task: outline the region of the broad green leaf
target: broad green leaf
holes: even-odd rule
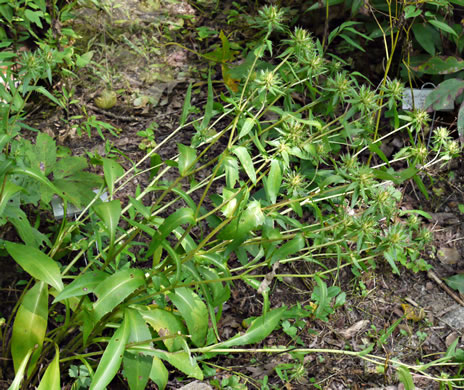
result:
[[[55,356],[54,358],[47,368],[41,380],[37,390],[61,390],[60,378],[59,357],[59,349],[55,344]]]
[[[384,258],[387,260],[391,267],[393,272],[394,273],[398,275],[400,274],[399,268],[398,270],[395,260],[396,260],[396,253],[395,249],[390,249],[388,250],[383,252]]]
[[[445,280],[449,287],[454,288],[452,289],[457,290],[461,293],[464,293],[464,274],[456,274],[445,279]]]
[[[266,182],[266,186],[265,186],[267,194],[269,198],[269,200],[273,205],[276,201],[277,197],[279,194],[282,181],[282,175],[279,160],[272,160],[270,170]]]
[[[178,227],[184,224],[194,224],[195,220],[194,215],[194,210],[187,208],[183,208],[178,210],[172,214],[163,222],[159,228],[158,234],[154,236],[149,248],[149,253],[151,254],[161,245],[162,241]]]
[[[217,339],[219,339],[219,335],[217,327],[216,318],[216,314],[215,310],[220,303],[217,305],[214,304],[212,294],[209,288],[212,290],[214,285],[216,285],[218,290],[222,291],[223,286],[222,283],[217,283],[211,282],[206,285],[202,283],[199,286],[200,289],[206,303],[212,328]],[[210,280],[218,279],[220,277],[212,271],[210,272],[209,268],[199,266],[195,265],[192,261],[187,261],[189,262],[184,263],[184,267],[187,268],[194,278],[195,280],[203,282],[205,280],[209,281]]]
[[[428,74],[450,74],[458,72],[464,69],[464,60],[458,57],[451,56],[447,57],[441,57],[436,56],[429,58],[424,62],[418,64],[417,61],[412,60],[413,66],[411,68],[416,71]]]
[[[44,16],[43,12],[41,11],[33,11],[30,9],[26,9],[24,12],[24,16],[31,22],[35,23],[38,27],[42,29],[43,27],[41,20]]]
[[[11,345],[11,351],[15,372],[18,373],[21,366],[25,359],[29,359],[28,355],[31,349],[33,353],[28,366],[28,377],[34,368],[40,355],[47,327],[48,317],[48,287],[46,283],[42,282],[37,282],[24,296],[15,318],[13,326]]]
[[[54,96],[47,90],[42,86],[37,86],[33,88],[36,92],[38,92],[43,95],[49,99],[54,103],[60,107],[64,109],[66,109],[66,106],[59,100]]]
[[[130,390],[145,390],[147,385],[152,366],[152,357],[137,353],[134,353],[126,351],[123,357],[123,366],[124,368],[123,373],[129,385]]]
[[[278,325],[280,320],[288,307],[284,306],[278,309],[274,309],[259,317],[254,320],[245,334],[236,336],[224,342],[219,345],[220,348],[245,345],[258,343],[265,339]]]
[[[149,340],[153,339],[152,338],[150,331],[143,317],[139,311],[135,309],[130,308],[126,310],[125,314],[129,325],[130,331],[128,343],[137,343],[139,346],[142,341],[147,341],[147,344],[152,344]]]
[[[122,323],[113,335],[109,342],[101,359],[90,386],[90,390],[104,390],[106,387],[112,380],[118,371],[121,365],[123,355],[130,332],[129,325],[125,315]]]
[[[56,163],[56,144],[52,137],[44,133],[39,133],[36,140],[36,144],[32,147],[34,148],[28,152],[27,155],[33,166],[41,170],[46,176],[51,173]]]
[[[19,367],[16,371],[16,373],[15,377],[8,390],[20,390],[21,388],[21,383],[24,377],[27,365],[29,361],[31,354],[32,356],[33,349],[32,348],[27,351],[27,352],[24,358]]]
[[[112,311],[115,307],[121,303],[132,293],[138,288],[145,284],[145,278],[143,270],[139,269],[126,269],[117,272],[106,279],[94,289],[94,293],[97,295],[98,299],[93,305],[94,316],[94,320],[100,320],[103,316]]]
[[[69,201],[70,199],[66,196],[64,192],[59,189],[46,177],[43,174],[40,170],[30,167],[24,167],[12,169],[11,174],[24,174],[36,180],[50,189],[52,192]]]
[[[243,168],[250,179],[253,183],[256,183],[256,175],[252,160],[248,151],[245,147],[240,146],[233,148],[233,153],[238,157]]]
[[[156,309],[140,311],[140,313],[145,321],[161,336],[173,336],[179,334],[185,334],[185,329],[179,318],[170,312],[158,308]],[[176,337],[163,339],[163,343],[170,352],[181,350],[183,345],[180,339]]]
[[[59,291],[63,290],[63,285],[58,264],[52,259],[39,250],[35,248],[17,243],[7,242],[5,246],[8,252],[21,267],[34,278],[49,284]]]
[[[114,159],[103,158],[103,163],[104,175],[106,183],[109,193],[111,199],[112,199],[114,190],[114,185],[117,179],[124,174],[124,170],[121,165],[117,163]]]
[[[91,50],[81,55],[75,54],[76,56],[76,65],[79,69],[80,68],[84,67],[89,64],[93,56],[94,52],[95,51]]]
[[[95,196],[93,189],[100,187],[103,181],[101,177],[95,174],[85,171],[87,167],[87,161],[84,157],[69,156],[59,159],[53,170],[54,179],[53,183],[60,192],[62,197],[63,197],[71,203],[79,207],[87,205]]]
[[[410,372],[406,367],[401,366],[397,368],[397,372],[399,381],[404,385],[404,389],[407,390],[414,390],[415,388],[413,378]]]
[[[136,354],[126,351],[124,354],[123,360],[124,374],[127,379],[129,386],[131,390],[144,390],[146,386],[152,366],[152,358],[141,354]],[[148,346],[153,344],[149,341],[152,337],[150,331],[142,316],[137,310],[131,309],[127,309],[125,313],[126,319],[130,331],[128,339],[128,343],[137,343],[139,346],[141,342],[147,341]]]
[[[436,30],[433,29],[430,25],[421,23],[413,23],[412,29],[415,38],[422,47],[426,52],[433,56],[435,55],[435,51],[436,35],[438,35],[438,40],[440,37]]]
[[[179,311],[186,323],[193,343],[197,346],[203,346],[206,341],[206,335],[208,328],[208,311],[206,306],[199,296],[190,289],[185,287],[175,289],[174,293],[169,294],[169,297]]]
[[[255,124],[255,120],[252,118],[247,118],[244,123],[239,133],[239,139],[247,135],[253,128]]]
[[[10,181],[10,180],[6,179],[3,186],[2,197],[0,201],[0,216],[2,215],[5,208],[8,204],[9,200],[18,192],[22,190],[22,187],[18,186]]]
[[[51,247],[51,244],[47,237],[41,233],[35,228],[31,226],[26,214],[20,208],[13,205],[8,205],[4,211],[3,217],[9,218],[8,221],[13,225],[20,237],[23,241],[28,247],[38,248],[43,245],[44,242]]]
[[[151,371],[149,376],[152,381],[156,383],[156,384],[160,390],[164,390],[167,384],[168,380],[169,373],[162,361],[158,357],[154,356],[153,358]]]
[[[457,33],[447,24],[443,22],[436,20],[428,20],[428,22],[437,28],[441,30],[457,37]]]
[[[427,97],[425,102],[425,106],[431,108],[436,111],[453,104],[457,96],[461,94],[464,90],[464,80],[456,79],[449,79],[439,84]]]
[[[228,300],[230,296],[230,289],[228,285],[225,285],[221,282],[210,282],[206,285],[211,289],[212,295],[212,305],[216,307],[220,305]],[[198,269],[199,273],[203,276],[203,280],[219,280],[220,278],[219,274],[212,268],[203,266],[199,266]]]
[[[428,201],[429,197],[429,195],[427,189],[427,188],[420,177],[421,176],[415,175],[413,177],[414,182],[425,197]]]
[[[240,235],[243,230],[242,226],[246,226],[245,230],[249,233],[252,230],[262,225],[265,221],[265,217],[263,212],[259,201],[253,199],[248,205],[246,209],[243,213],[239,221],[239,227],[238,231]]]
[[[408,5],[410,6],[406,6],[404,10],[404,18],[406,19],[410,18],[414,18],[420,15],[421,14],[421,10],[415,7],[417,6],[413,5]]]
[[[341,33],[339,36],[344,39],[347,43],[359,50],[363,52],[365,52],[365,49],[356,41],[349,36],[345,34]]]
[[[327,286],[326,284],[320,277],[316,276],[315,278],[318,288],[317,294],[318,298],[317,303],[317,307],[315,313],[316,318],[326,321],[327,319],[326,309],[330,306],[330,301]]]
[[[178,168],[181,175],[181,176],[185,176],[193,167],[193,165],[196,159],[196,150],[190,147],[186,146],[182,144],[178,144],[179,153],[178,164]]]
[[[103,202],[98,204],[94,206],[94,210],[104,223],[110,237],[110,247],[114,246],[115,237],[118,224],[120,219],[121,213],[121,204],[119,199],[115,199],[108,202]]]
[[[401,210],[399,214],[401,216],[411,214],[417,214],[431,221],[433,220],[432,214],[431,216],[429,213],[422,210],[410,209],[412,210]]]
[[[194,359],[191,359],[191,356],[186,352],[167,352],[156,350],[154,353],[156,356],[166,361],[179,370],[185,374],[189,376],[199,380],[203,380],[203,372]]]
[[[388,159],[380,148],[378,143],[372,143],[368,145],[369,150],[376,153],[386,164],[389,164],[389,160]]]
[[[269,264],[272,265],[276,262],[285,259],[299,251],[304,248],[305,244],[305,240],[301,234],[297,234],[293,239],[289,241],[284,244],[273,253],[269,261]]]
[[[231,156],[228,156],[224,158],[223,164],[225,172],[226,178],[226,186],[229,188],[234,188],[236,183],[239,178],[239,169],[237,159]]]
[[[226,217],[230,218],[234,216],[236,212],[237,208],[237,200],[236,191],[229,190],[228,188],[224,187],[222,197],[225,204],[221,209],[221,211]]]
[[[105,279],[109,277],[109,274],[98,270],[84,273],[79,276],[72,282],[65,287],[55,298],[54,303],[73,297],[77,297],[88,294],[94,292],[95,288],[102,283]]]

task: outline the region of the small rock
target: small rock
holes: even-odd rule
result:
[[[426,290],[430,291],[433,290],[434,286],[432,282],[427,282],[425,288],[426,286]]]
[[[447,347],[449,347],[455,340],[459,338],[459,334],[456,332],[452,332],[446,337],[445,342]]]
[[[452,248],[440,247],[437,253],[438,259],[444,264],[452,265],[457,263],[461,258],[461,256],[459,250],[455,248]]]
[[[198,381],[194,381],[178,389],[181,390],[213,390],[213,388],[209,385],[205,383]]]
[[[459,305],[454,305],[453,310],[449,311],[446,315],[442,317],[442,321],[449,325],[451,327],[458,331],[460,331],[464,330],[464,307],[463,307]]]

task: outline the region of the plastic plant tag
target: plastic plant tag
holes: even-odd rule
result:
[[[416,109],[426,109],[426,104],[425,106],[427,96],[435,89],[432,88],[425,88],[421,89],[405,89],[403,93],[403,101],[402,108],[405,110],[413,110],[413,101],[412,96],[414,96],[414,105]],[[450,101],[448,105],[444,106],[440,111],[452,111],[454,108],[454,102]]]
[[[63,218],[64,211],[63,204],[62,200],[55,195],[51,201],[54,216],[57,220]],[[69,202],[68,204],[66,213],[68,217],[77,215],[82,212],[83,208],[78,208]],[[107,202],[109,198],[107,192],[103,192],[100,198],[103,202]],[[92,191],[97,194],[100,190],[96,189]]]

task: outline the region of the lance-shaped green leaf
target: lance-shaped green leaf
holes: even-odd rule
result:
[[[95,288],[101,284],[104,280],[110,276],[110,275],[104,272],[96,270],[98,271],[93,271],[82,274],[64,288],[55,298],[54,303],[61,301],[68,298],[77,297],[88,294],[94,292]]]
[[[445,57],[434,56],[427,59],[425,63],[418,64],[415,66],[410,67],[415,71],[422,72],[428,74],[450,74],[455,73],[461,71],[464,67],[464,60],[458,57],[453,56]]]
[[[451,27],[447,24],[441,21],[433,19],[431,19],[427,21],[437,28],[441,30],[457,37],[457,33],[454,31],[452,27]]]
[[[398,378],[403,385],[405,390],[414,390],[415,388],[413,378],[410,372],[406,367],[401,366],[397,368],[397,370]]]
[[[238,163],[236,158],[231,156],[228,156],[224,158],[223,162],[223,166],[225,171],[226,179],[226,186],[229,188],[234,188],[236,183],[239,178],[239,170]]]
[[[315,290],[312,295],[312,299],[317,299],[317,308],[315,312],[316,318],[327,321],[327,308],[330,308],[330,300],[326,283],[319,277],[315,275],[316,284],[317,282],[318,287],[317,291]]]
[[[112,247],[114,243],[117,227],[120,219],[121,213],[121,205],[119,200],[117,199],[108,202],[103,202],[99,204],[94,206],[95,211],[105,224],[107,230],[110,237],[110,247]]]
[[[34,278],[49,284],[54,287],[57,291],[61,291],[63,289],[63,285],[58,264],[52,259],[36,248],[25,245],[15,243],[7,242],[5,246],[8,252],[21,267]]]
[[[11,173],[16,174],[25,174],[32,178],[36,180],[50,189],[54,193],[65,199],[69,201],[71,200],[64,194],[64,192],[59,189],[45,176],[43,174],[40,170],[31,167],[21,168],[16,168],[11,171]]]
[[[245,334],[234,337],[220,344],[220,348],[252,344],[258,343],[265,339],[278,325],[280,320],[287,309],[285,305],[283,307],[269,311],[268,313],[255,319]]]
[[[128,296],[145,283],[145,279],[144,272],[140,269],[125,269],[117,272],[106,279],[94,289],[94,293],[97,295],[98,299],[93,306],[93,316],[95,321],[99,320],[106,314],[110,312],[118,305],[124,301]]]
[[[148,387],[146,387],[152,367],[152,359],[150,356],[146,356],[126,351],[123,357],[123,364],[124,370],[123,372],[129,386],[130,390],[144,390]]]
[[[125,315],[123,321],[123,322],[113,335],[109,342],[101,359],[90,386],[90,390],[104,390],[106,387],[112,380],[118,371],[121,365],[123,355],[130,332],[129,325]]]
[[[238,158],[243,168],[250,179],[253,183],[256,183],[256,175],[254,167],[252,160],[248,151],[245,147],[240,146],[233,148],[233,152]]]
[[[302,235],[298,234],[291,240],[287,242],[275,251],[272,255],[269,261],[271,265],[280,260],[285,259],[299,251],[305,246],[305,241]]]
[[[239,133],[239,139],[247,135],[253,128],[255,124],[255,120],[252,118],[247,118],[244,123]]]
[[[143,318],[159,335],[164,337],[169,336],[174,336],[180,334],[185,334],[185,328],[177,316],[165,310],[159,309],[154,309],[139,311]],[[162,340],[169,352],[181,350],[183,346],[182,340],[177,337],[168,338]]]
[[[194,211],[189,208],[183,208],[178,210],[172,214],[163,222],[159,228],[158,234],[154,236],[148,251],[150,255],[161,245],[162,241],[178,227],[184,224],[195,224]]]
[[[18,186],[7,179],[4,183],[4,185],[2,193],[2,197],[0,201],[0,217],[3,213],[3,212],[9,201],[16,193],[22,190],[22,187]]]
[[[152,358],[141,354],[137,354],[126,351],[124,354],[123,360],[124,374],[127,379],[129,386],[131,390],[145,390],[152,367]],[[126,319],[130,331],[128,339],[128,343],[135,343],[138,345],[146,340],[149,346],[153,344],[147,341],[152,338],[150,331],[142,316],[141,316],[137,310],[131,309],[127,309],[125,312]]]
[[[15,372],[18,373],[21,366],[25,359],[28,359],[28,353],[32,348],[33,352],[28,367],[28,377],[34,368],[40,355],[46,331],[48,318],[48,287],[46,283],[42,282],[37,282],[24,296],[15,318],[13,326],[11,345],[11,351]]]
[[[168,380],[169,373],[162,361],[158,357],[154,356],[153,358],[151,371],[150,374],[150,379],[154,382],[155,382],[158,387],[160,390],[164,390],[167,384]]]
[[[124,174],[124,169],[113,159],[103,158],[103,165],[105,181],[111,198],[113,197],[114,187],[116,180]]]
[[[169,294],[169,297],[181,314],[187,325],[193,343],[197,346],[204,346],[206,339],[206,335],[208,328],[208,311],[206,306],[197,294],[195,294],[191,289],[184,287],[175,289],[174,293]]]
[[[56,353],[54,358],[47,368],[42,378],[37,390],[61,390],[60,378],[59,357],[59,348],[55,344],[55,349]]]
[[[279,161],[275,160],[272,160],[270,170],[267,178],[265,182],[265,186],[266,192],[271,203],[275,203],[277,198],[279,194],[282,181],[282,175]]]
[[[179,153],[178,163],[178,167],[179,171],[182,176],[185,176],[192,167],[193,169],[193,163],[195,162],[196,158],[196,150],[192,148],[182,144],[178,144]]]
[[[27,352],[24,358],[19,367],[16,371],[16,373],[15,377],[8,390],[19,390],[21,387],[21,383],[24,377],[26,369],[30,357],[32,354],[33,350],[32,348],[27,351]]]
[[[457,96],[461,94],[464,90],[464,81],[459,79],[450,79],[441,83],[426,97],[426,101],[425,103],[426,107],[431,107],[432,109],[437,111],[447,107],[453,104]]]
[[[192,377],[199,380],[203,380],[203,373],[201,369],[196,362],[188,353],[183,351],[177,352],[167,352],[159,350],[154,350],[153,354],[161,359],[166,361],[179,370],[190,377]]]

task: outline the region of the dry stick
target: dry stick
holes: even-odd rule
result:
[[[427,274],[428,277],[433,280],[443,289],[458,303],[462,306],[464,306],[464,301],[446,285],[433,271],[428,271]]]

